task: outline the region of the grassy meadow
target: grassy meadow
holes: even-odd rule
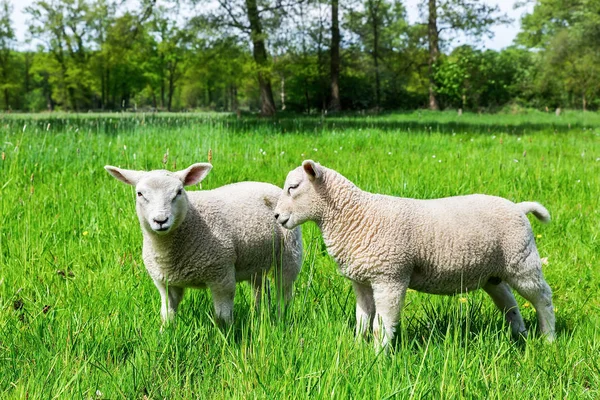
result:
[[[338,398],[342,399],[439,398],[600,398],[600,113],[489,115],[417,112],[406,114],[305,117],[285,116],[272,120],[216,114],[4,115],[0,122],[0,398],[160,399],[165,398]],[[350,282],[339,275],[314,224],[304,225],[304,261],[289,316],[280,321],[267,309],[257,316],[248,284],[238,284],[234,313],[235,324],[228,332],[213,326],[211,300],[208,291],[188,290],[175,324],[160,332],[160,298],[141,260],[141,232],[135,213],[134,190],[110,177],[102,167],[107,164],[135,169],[183,169],[193,162],[206,162],[210,149],[214,167],[200,189],[208,189],[243,180],[260,180],[282,185],[288,172],[308,157],[339,171],[365,190],[405,197],[430,198],[473,193],[494,194],[517,202],[534,199],[547,207],[554,219],[547,226],[530,217],[541,256],[548,259],[543,271],[554,293],[557,321],[557,341],[549,346],[536,332],[535,310],[519,296],[518,300],[531,336],[525,341],[513,342],[504,320],[484,291],[446,298],[409,291],[393,356],[376,355],[371,341],[354,340],[354,297]]]

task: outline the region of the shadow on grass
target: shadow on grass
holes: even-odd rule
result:
[[[409,316],[404,313],[403,329],[399,329],[394,341],[394,348],[404,347],[411,347],[416,350],[422,348],[428,344],[441,345],[450,337],[455,338],[457,343],[465,343],[481,336],[495,337],[499,340],[509,340],[519,349],[524,349],[528,340],[523,337],[517,338],[511,337],[509,327],[497,309],[484,307],[484,302],[489,299],[475,300],[467,306],[457,305],[449,301],[445,301],[441,304],[425,303],[422,307],[423,311],[422,316]],[[540,338],[541,334],[539,330],[536,314],[531,318],[524,318],[529,338]],[[569,336],[572,332],[565,319],[557,314],[556,327],[556,337]]]
[[[230,114],[120,114],[63,114],[59,116],[45,115],[27,116],[13,116],[2,120],[2,128],[7,129],[22,129],[27,124],[27,130],[59,132],[81,132],[110,135],[133,133],[142,129],[172,129],[185,127],[192,128],[203,125],[224,129],[235,134],[247,134],[259,132],[265,134],[306,134],[317,135],[334,131],[369,129],[386,132],[399,132],[421,134],[439,133],[444,134],[464,133],[475,134],[502,134],[519,135],[539,132],[550,133],[564,133],[592,128],[593,124],[563,120],[537,122],[523,122],[507,116],[502,122],[503,115],[497,116],[497,120],[491,118],[486,121],[475,121],[471,118],[451,117],[446,114],[428,115],[426,119],[420,118],[418,114],[391,114],[403,118],[395,121],[389,115],[365,116],[356,114],[331,116],[327,117],[284,114],[275,118],[262,118],[247,114],[239,118]]]
[[[434,133],[445,134],[499,134],[520,135],[540,132],[549,133],[566,133],[574,131],[579,131],[587,127],[582,124],[556,123],[482,123],[467,121],[423,121],[413,120],[393,121],[373,118],[369,119],[343,119],[311,118],[305,117],[303,118],[283,118],[275,120],[268,120],[252,118],[238,121],[228,121],[227,125],[230,130],[237,133],[249,133],[258,131],[276,134],[317,134],[329,133],[333,131],[356,130],[375,130],[385,132],[398,132],[420,134],[430,134]]]

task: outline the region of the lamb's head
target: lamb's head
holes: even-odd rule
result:
[[[324,168],[319,164],[311,160],[305,160],[301,166],[291,171],[287,176],[282,193],[275,209],[275,217],[280,224],[286,228],[291,229],[307,221],[313,221],[318,222],[321,220],[324,208],[324,200],[321,194],[324,184]]]
[[[110,166],[105,166],[106,170],[115,178],[127,184],[135,186],[137,199],[136,208],[141,227],[148,232],[163,235],[175,230],[185,218],[188,208],[188,198],[183,186],[193,185],[203,180],[212,168],[210,163],[196,163],[182,171],[170,172],[165,170],[143,171],[128,170]]]

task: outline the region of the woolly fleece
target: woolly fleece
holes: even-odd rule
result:
[[[514,336],[527,334],[511,287],[532,303],[537,311],[541,330],[551,341],[554,337],[555,317],[551,299],[552,293],[542,274],[541,263],[530,224],[525,214],[531,212],[546,223],[550,218],[546,209],[538,203],[529,202],[516,204],[502,198],[478,194],[429,200],[408,199],[369,193],[361,190],[340,174],[308,159],[302,166],[288,173],[282,194],[275,210],[276,219],[283,226],[291,229],[309,220],[316,222],[321,231],[329,253],[338,263],[341,274],[352,280],[356,298],[357,335],[364,335],[372,322],[377,345],[387,346],[393,337],[406,292],[410,288],[426,293],[450,295],[482,288],[490,295],[511,326]]]
[[[256,299],[260,305],[262,285],[264,281],[268,293],[268,281],[263,277],[274,264],[277,268],[277,280],[281,285],[277,291],[286,303],[290,300],[294,282],[301,268],[302,256],[301,229],[290,231],[282,228],[273,219],[273,209],[281,192],[280,188],[270,184],[257,182],[244,182],[227,185],[213,190],[186,192],[182,186],[196,184],[207,175],[212,166],[202,162],[179,172],[156,170],[148,172],[125,170],[109,166],[105,167],[110,174],[122,181],[136,187],[137,197],[136,208],[143,235],[143,257],[146,268],[161,295],[162,302],[161,315],[164,323],[172,319],[183,296],[185,288],[210,288],[218,322],[228,325],[232,323],[235,286],[237,281],[251,281]]]

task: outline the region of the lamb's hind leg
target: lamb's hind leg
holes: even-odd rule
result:
[[[270,285],[266,273],[260,272],[253,275],[251,279],[251,283],[253,290],[255,301],[255,309],[258,315],[260,313],[263,301],[266,300],[268,306],[270,303]]]
[[[552,293],[551,289],[544,279],[541,269],[541,262],[536,252],[524,261],[522,266],[518,267],[518,275],[511,277],[507,277],[508,284],[532,304],[536,311],[541,332],[545,335],[548,341],[552,342],[555,338],[555,317],[552,299]]]
[[[527,333],[523,319],[520,313],[518,305],[510,287],[506,282],[502,282],[496,283],[489,280],[483,287],[484,291],[486,291],[503,314],[508,324],[510,325],[513,337],[525,336],[526,338]]]
[[[232,273],[224,279],[220,281],[212,283],[208,285],[212,294],[215,312],[215,316],[217,324],[222,327],[227,327],[231,325],[233,321],[233,311],[236,282],[234,273]],[[233,266],[230,270],[234,271]]]
[[[386,282],[386,283],[372,284],[374,302],[376,311],[373,326],[374,338],[376,347],[381,347],[387,352],[394,336],[408,286],[408,283],[400,282]]]

